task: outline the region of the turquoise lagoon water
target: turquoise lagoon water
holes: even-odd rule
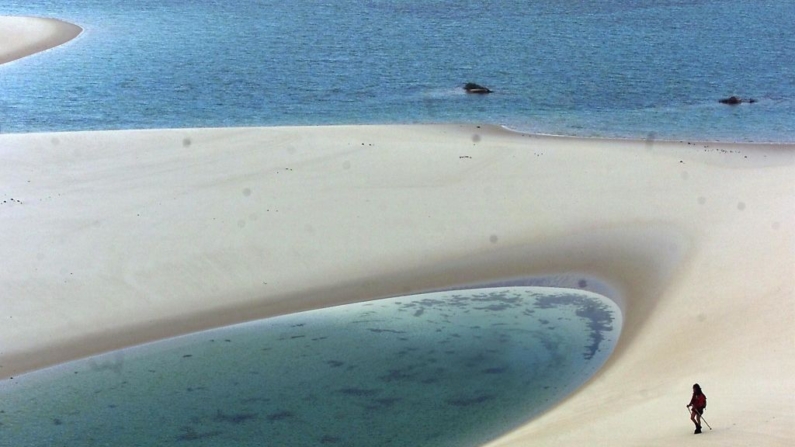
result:
[[[449,291],[387,299],[289,315],[193,334],[64,364],[4,381],[0,386],[0,446],[301,446],[324,445],[357,446],[477,446],[527,421],[582,385],[608,358],[620,333],[621,313],[612,301],[588,291],[532,287],[500,287]]]
[[[86,32],[75,41],[47,53],[0,66],[0,132],[142,128],[315,124],[462,122],[501,124],[524,131],[587,136],[756,141],[795,141],[795,0],[601,0],[597,1],[517,0],[418,0],[318,1],[234,0],[201,2],[182,0],[84,0],[77,2],[54,2],[47,0],[4,1],[0,13],[56,16],[83,26]],[[491,96],[466,96],[460,87],[471,80],[496,90]],[[716,101],[731,95],[756,98],[757,104],[728,107]]]

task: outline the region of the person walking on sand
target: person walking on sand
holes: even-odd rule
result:
[[[698,384],[693,384],[693,394],[690,402],[686,407],[690,408],[691,416],[691,421],[695,424],[696,428],[694,434],[698,434],[702,433],[701,428],[701,417],[707,405],[706,397]]]

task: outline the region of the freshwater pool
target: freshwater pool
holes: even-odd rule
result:
[[[521,425],[570,394],[600,368],[612,351],[621,329],[621,312],[614,302],[589,291],[535,287],[498,287],[430,293],[359,303],[265,319],[146,344],[29,373],[0,383],[0,446],[301,446],[324,445],[357,446],[477,446]]]

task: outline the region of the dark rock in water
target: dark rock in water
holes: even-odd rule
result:
[[[720,99],[719,102],[723,104],[732,105],[738,105],[742,103],[753,103],[757,102],[757,100],[752,98],[745,100],[736,96],[730,96],[732,97]]]
[[[492,90],[489,89],[485,87],[475,83],[466,83],[464,87],[464,90],[468,93],[483,94],[492,93]]]
[[[721,99],[718,101],[723,104],[734,105],[740,104],[742,102],[741,99],[735,96],[730,96],[732,97]]]

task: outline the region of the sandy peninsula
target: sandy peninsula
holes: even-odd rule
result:
[[[492,446],[562,445],[569,446],[680,446],[687,441],[712,446],[786,446],[795,438],[795,328],[795,145],[776,145],[579,139],[519,134],[489,125],[415,125],[194,129],[0,135],[0,232],[3,236],[0,283],[0,374],[2,378],[83,356],[197,330],[284,313],[460,285],[539,275],[598,278],[610,286],[625,315],[625,325],[615,352],[604,368],[576,393],[539,418],[493,442]],[[699,382],[711,400],[706,417],[714,430],[694,439],[685,408],[692,383]]]
[[[0,64],[22,58],[63,44],[75,38],[82,32],[82,28],[76,25],[55,19],[47,18],[0,16]]]

